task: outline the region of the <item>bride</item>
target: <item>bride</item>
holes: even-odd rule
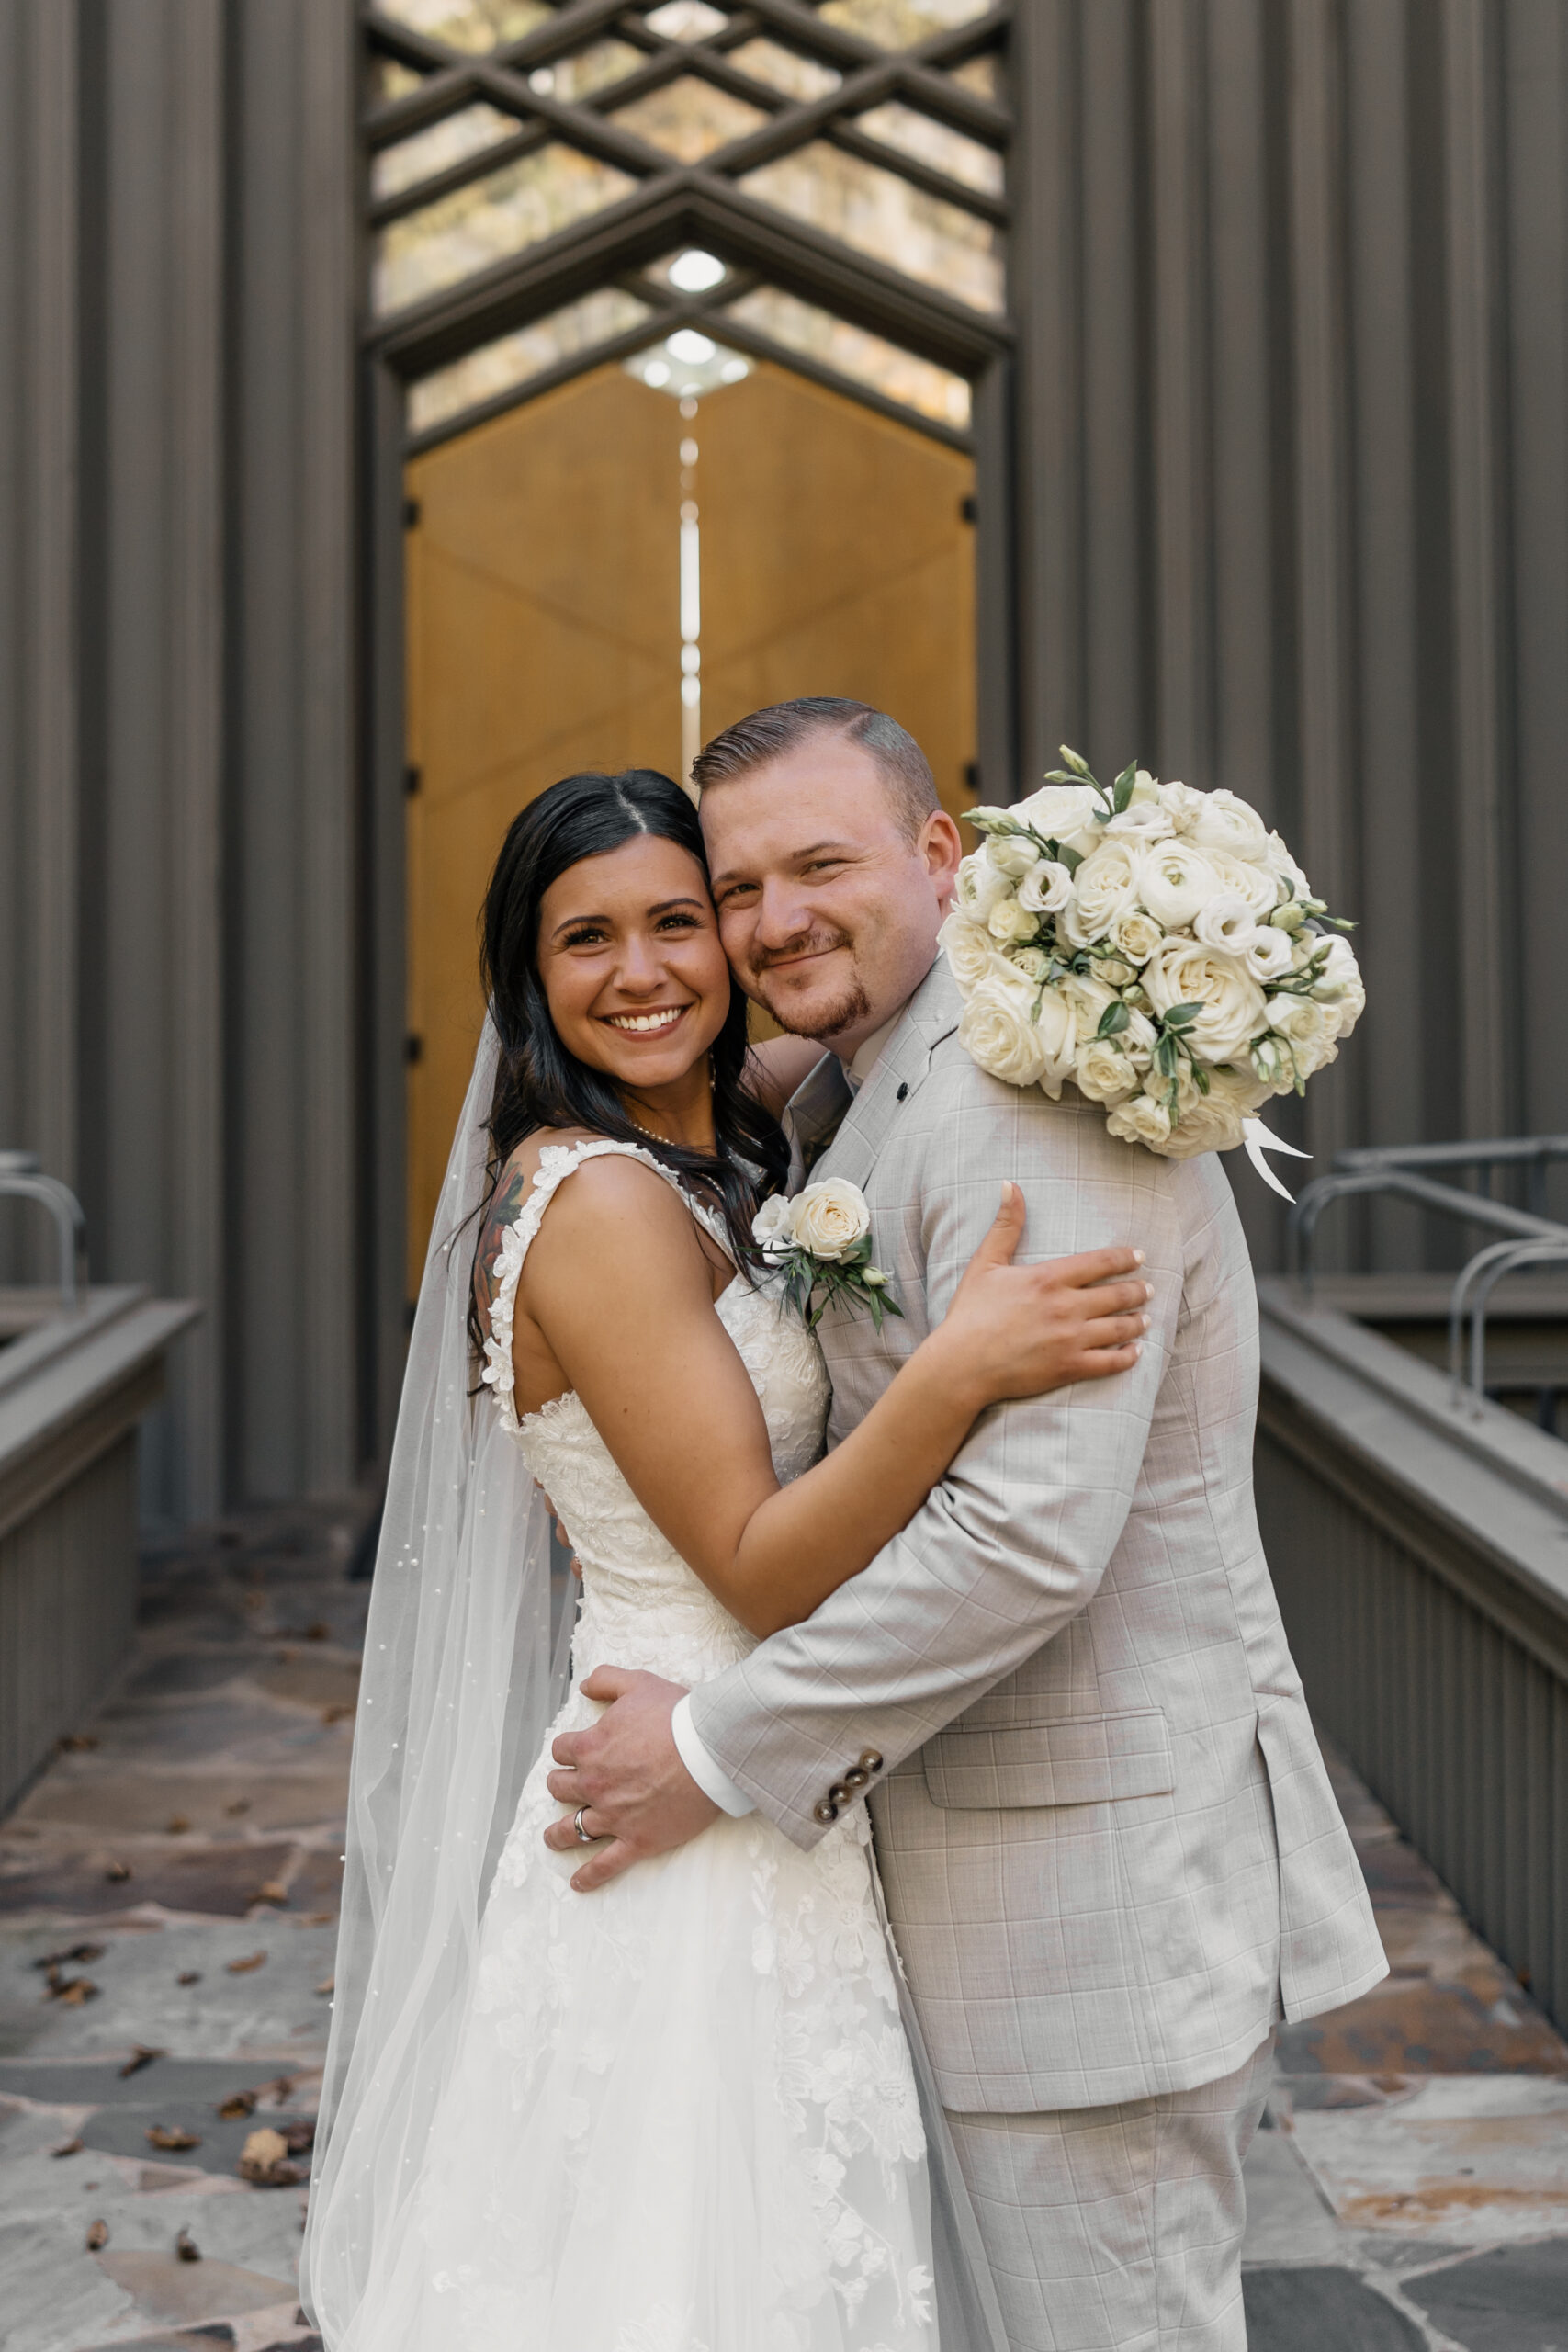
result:
[[[821,1455],[828,1383],[815,1340],[750,1241],[752,1218],[788,1165],[776,1112],[821,1049],[790,1038],[748,1052],[745,1007],[722,955],[693,804],[669,778],[641,770],[567,777],[527,806],[510,828],[485,903],[483,972],[491,1005],[434,1227],[394,1447],[356,1728],[336,1993],[301,2278],[329,2352],[936,2352],[986,2343],[991,2297],[967,2267],[962,2191],[927,2137],[863,1806],[805,1854],[762,1816],[719,1817],[694,1841],[583,1895],[541,1834],[563,1815],[545,1786],[551,1737],[595,1718],[582,1684],[606,1657],[689,1684],[713,1675],[857,1573],[915,1512],[988,1405],[1126,1368],[1144,1322],[1131,1250],[1015,1269],[1021,1211],[1008,1198],[947,1314],[849,1439]],[[550,1638],[552,1506],[582,1568],[565,1704]]]

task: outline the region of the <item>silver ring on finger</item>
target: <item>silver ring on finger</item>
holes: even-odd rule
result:
[[[577,1840],[583,1845],[589,1845],[596,1842],[592,1835],[585,1829],[583,1816],[587,1807],[578,1807],[573,1818],[573,1829]]]

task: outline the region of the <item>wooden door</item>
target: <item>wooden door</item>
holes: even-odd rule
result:
[[[645,764],[681,774],[679,540],[682,500],[698,505],[702,574],[702,727],[705,739],[757,706],[811,693],[848,695],[892,711],[924,745],[946,806],[963,812],[975,735],[973,537],[963,513],[974,481],[971,461],[922,435],[770,365],[705,398],[692,419],[667,395],[611,365],[423,455],[409,465],[408,754],[418,783],[408,802],[409,1280],[414,1293],[479,1029],[477,915],[500,842],[517,808],[556,777],[583,767]],[[697,443],[696,461],[682,468],[683,441]]]

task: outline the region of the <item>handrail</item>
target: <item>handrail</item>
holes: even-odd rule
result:
[[[1475,1401],[1472,1409],[1478,1414],[1485,1393],[1484,1372],[1487,1310],[1492,1295],[1499,1281],[1521,1265],[1568,1261],[1568,1239],[1562,1242],[1518,1243],[1480,1277],[1472,1311],[1471,1372],[1470,1385]]]
[[[75,1194],[59,1179],[41,1173],[36,1154],[9,1150],[0,1153],[0,1196],[33,1200],[47,1209],[54,1222],[58,1237],[61,1305],[62,1313],[74,1313],[87,1283],[86,1233],[85,1215]]]
[[[1522,1239],[1568,1242],[1568,1227],[1529,1212],[1513,1209],[1484,1195],[1466,1193],[1396,1166],[1329,1173],[1304,1186],[1286,1222],[1291,1269],[1309,1298],[1314,1286],[1315,1230],[1323,1211],[1337,1199],[1370,1193],[1392,1194],[1460,1221],[1474,1224]]]

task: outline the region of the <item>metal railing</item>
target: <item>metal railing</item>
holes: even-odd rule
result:
[[[1568,1227],[1544,1216],[1545,1182],[1549,1164],[1568,1158],[1568,1136],[1493,1139],[1483,1142],[1352,1148],[1337,1153],[1332,1172],[1307,1184],[1291,1211],[1286,1228],[1290,1268],[1307,1299],[1312,1298],[1315,1276],[1315,1233],[1324,1210],[1347,1197],[1376,1195],[1404,1200],[1452,1219],[1495,1231],[1508,1238],[1486,1245],[1467,1261],[1451,1286],[1448,1317],[1450,1400],[1455,1408],[1479,1414],[1485,1393],[1486,1320],[1493,1293],[1506,1274],[1529,1265],[1568,1262]],[[1532,1208],[1520,1211],[1482,1193],[1435,1182],[1421,1170],[1438,1169],[1491,1169],[1523,1167]],[[1466,1379],[1465,1316],[1472,1319]]]
[[[74,1313],[87,1288],[86,1231],[84,1212],[75,1195],[61,1180],[42,1173],[37,1155],[26,1151],[0,1150],[0,1196],[35,1201],[48,1211],[55,1224],[58,1246],[59,1284],[62,1312]]]

